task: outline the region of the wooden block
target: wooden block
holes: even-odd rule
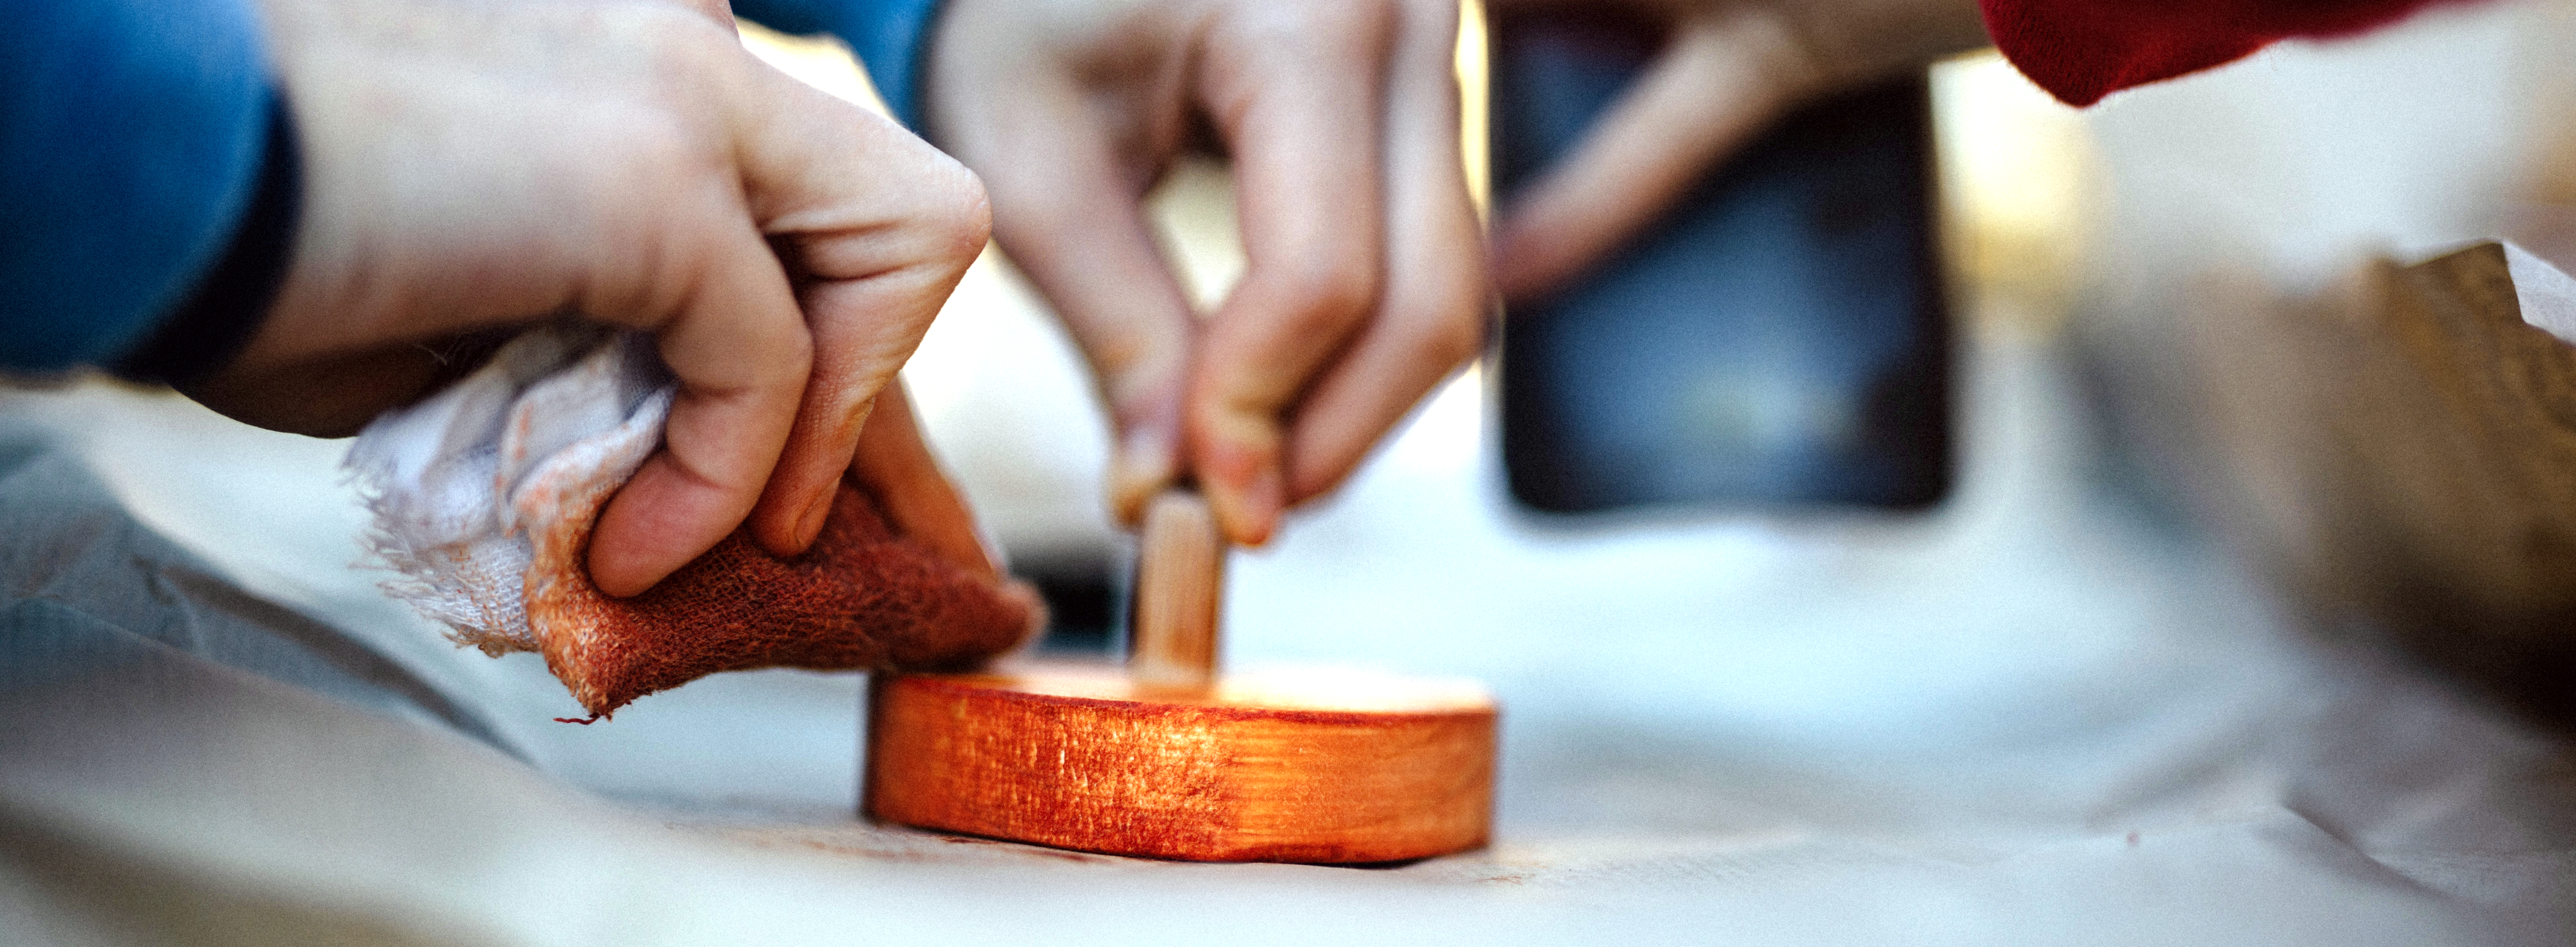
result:
[[[1217,673],[1225,546],[1205,499],[1182,489],[1149,503],[1143,528],[1128,668],[1064,665],[988,675],[879,675],[871,686],[863,812],[871,818],[928,828],[1096,852],[1187,860],[1364,863],[1412,860],[1482,847],[1490,830],[1498,712],[1490,696],[1471,683],[1409,679],[1349,670],[1285,669],[1250,675]]]
[[[2283,296],[2258,283],[2214,284],[2188,312],[2208,449],[2176,466],[2198,474],[2199,496],[2231,539],[2289,587],[2322,626],[2387,632],[2427,659],[2531,712],[2576,726],[2576,586],[2576,348],[2527,322],[2507,249],[2484,242],[2410,266],[2378,261],[2329,291],[2305,297]]]
[[[864,811],[872,818],[922,827],[1095,852],[1186,860],[1363,863],[1418,859],[1482,847],[1490,830],[1497,713],[1492,700],[1475,685],[1320,669],[1227,676],[1208,688],[1157,689],[1112,670],[1062,666],[995,675],[879,675],[871,688]]]

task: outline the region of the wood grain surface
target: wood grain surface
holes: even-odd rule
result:
[[[1128,676],[1156,685],[1205,687],[1214,681],[1220,664],[1224,579],[1228,548],[1207,500],[1195,491],[1175,489],[1158,494],[1149,504],[1143,517],[1134,589]]]
[[[1021,672],[980,675],[879,675],[871,687],[863,811],[871,818],[926,828],[1096,852],[1185,860],[1364,863],[1412,860],[1485,845],[1491,821],[1497,711],[1488,695],[1470,683],[1399,678],[1337,669],[1296,669],[1221,677],[1210,687],[1157,687],[1105,667],[1033,666]]]
[[[2208,286],[2189,314],[2211,445],[2208,489],[2218,521],[2331,626],[2386,631],[2429,659],[2548,719],[2576,725],[2576,542],[2576,348],[2525,322],[2504,247],[2487,242],[2416,264],[2374,263],[2330,291],[2302,297],[2282,295],[2251,279]]]

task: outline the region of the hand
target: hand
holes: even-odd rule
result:
[[[849,476],[883,507],[890,526],[942,558],[969,571],[997,581],[1006,579],[995,556],[986,545],[964,496],[946,476],[924,440],[901,380],[887,384],[880,392],[858,440]]]
[[[1462,174],[1454,61],[1457,13],[1453,0],[953,0],[943,14],[924,85],[931,137],[983,175],[998,207],[996,239],[1052,303],[1094,369],[1119,439],[1111,476],[1112,509],[1133,524],[1145,500],[1175,478],[1195,477],[1232,541],[1255,545],[1269,538],[1283,509],[1333,489],[1422,396],[1479,351],[1487,302],[1481,231]],[[1176,158],[1201,143],[1221,147],[1232,159],[1248,266],[1241,282],[1210,318],[1197,319],[1159,250],[1139,202]]]
[[[594,582],[612,596],[643,591],[747,521],[769,551],[790,556],[810,544],[861,439],[872,406],[984,242],[989,217],[973,174],[888,121],[815,91],[755,61],[708,6],[607,2],[460,3],[447,0],[265,0],[274,56],[304,142],[305,202],[292,262],[274,310],[235,362],[195,394],[218,410],[263,425],[314,434],[348,434],[377,412],[417,397],[449,373],[442,358],[534,319],[567,314],[651,331],[680,386],[663,445],[602,512],[588,559]]]
[[[1506,300],[1527,300],[1559,288],[1650,224],[1708,169],[1748,142],[1781,115],[1810,100],[1986,43],[1981,16],[1975,0],[1605,0],[1581,6],[1568,0],[1490,0],[1497,21],[1523,15],[1622,14],[1646,19],[1669,29],[1663,51],[1566,158],[1513,196],[1499,214],[1492,251],[1497,283]]]

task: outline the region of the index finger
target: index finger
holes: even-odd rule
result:
[[[744,186],[752,213],[797,278],[799,302],[813,338],[812,370],[790,435],[751,521],[754,535],[773,555],[800,554],[821,530],[842,471],[849,466],[876,397],[918,345],[938,311],[983,247],[990,227],[985,193],[971,172],[885,118],[866,112],[762,66],[756,108],[740,133]]]
[[[1308,389],[1296,407],[1286,457],[1288,502],[1301,503],[1336,488],[1424,395],[1476,355],[1482,344],[1489,301],[1483,237],[1461,156],[1460,99],[1455,62],[1458,10],[1449,0],[1414,0],[1403,5],[1405,24],[1392,64],[1385,116],[1385,280],[1375,314]]]
[[[1133,523],[1147,498],[1177,474],[1181,390],[1198,322],[1139,205],[1138,175],[1120,157],[1118,143],[1092,121],[1079,88],[1036,77],[1023,80],[1008,101],[961,101],[946,110],[966,117],[943,139],[962,156],[984,168],[995,198],[1006,210],[994,229],[1000,246],[1049,301],[1091,368],[1118,440],[1109,485],[1114,515]]]
[[[1186,412],[1191,455],[1201,488],[1231,540],[1256,545],[1267,540],[1285,503],[1282,418],[1374,309],[1383,273],[1379,112],[1384,74],[1398,20],[1389,3],[1362,2],[1265,6],[1218,33],[1208,57],[1205,104],[1232,148],[1247,265],[1242,280],[1204,331],[1190,383]]]
[[[702,198],[666,197],[656,219],[671,259],[659,264],[675,315],[658,328],[660,354],[681,385],[659,449],[604,508],[588,555],[593,581],[609,596],[637,595],[691,560],[750,519],[754,534],[774,555],[799,553],[819,530],[839,476],[851,461],[872,399],[917,345],[936,309],[980,248],[984,237],[983,196],[968,172],[884,119],[813,90],[751,59],[737,47],[710,74],[706,90],[726,121],[734,164],[693,183]]]

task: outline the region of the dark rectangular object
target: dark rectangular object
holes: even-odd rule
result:
[[[1501,334],[1498,383],[1504,461],[1511,492],[1524,506],[1560,514],[1680,506],[1925,508],[1945,498],[1953,480],[1949,323],[1936,253],[1930,107],[1927,84],[1920,74],[1803,108],[1702,180],[1673,211],[1609,261],[1547,301],[1509,310]],[[1566,150],[1652,57],[1656,39],[1633,24],[1508,18],[1496,25],[1492,122],[1497,190],[1507,195]]]

